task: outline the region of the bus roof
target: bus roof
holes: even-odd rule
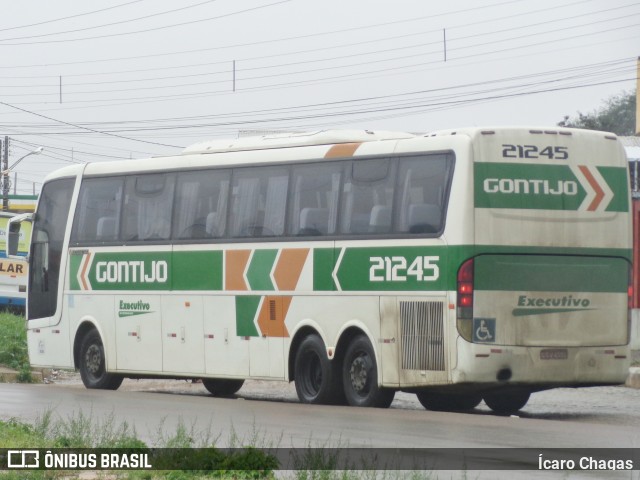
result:
[[[219,165],[233,165],[238,161],[237,152],[249,151],[257,153],[261,150],[290,149],[297,147],[323,148],[333,145],[362,143],[368,147],[358,149],[363,154],[377,151],[376,142],[390,141],[381,151],[393,151],[398,147],[389,145],[395,141],[408,142],[399,150],[408,151],[426,147],[420,143],[441,142],[446,137],[465,137],[472,142],[482,137],[489,138],[503,134],[527,135],[531,134],[560,137],[601,139],[616,140],[616,136],[611,133],[570,128],[523,126],[519,127],[489,126],[441,130],[420,134],[392,131],[346,130],[330,130],[302,133],[278,133],[259,136],[201,142],[185,148],[181,154],[130,160],[121,160],[113,162],[95,162],[65,167],[50,174],[45,180],[81,174],[100,175],[121,172],[129,172],[159,169],[175,169],[208,165],[210,161],[207,154],[222,154],[227,153],[232,156],[219,159]],[[290,159],[319,158],[325,154],[320,151],[308,151],[308,157],[300,158],[290,150],[291,155],[279,154],[278,161],[286,161]],[[250,162],[273,162],[275,157],[269,155],[251,156]],[[434,145],[433,148],[444,148],[443,145]],[[182,156],[184,163],[175,161]]]
[[[487,126],[485,127],[469,127],[450,129],[437,130],[423,134],[422,136],[427,137],[462,134],[471,137],[475,137],[481,135],[491,135],[506,132],[514,132],[532,134],[557,135],[562,135],[571,136],[575,135],[588,136],[598,136],[612,140],[616,140],[618,138],[615,134],[608,132],[585,129],[559,127],[541,126]]]
[[[325,145],[358,142],[366,142],[383,140],[412,138],[416,135],[404,132],[357,130],[326,130],[321,131],[298,133],[281,133],[258,136],[200,142],[183,149],[182,155],[194,154],[215,153],[237,151],[271,149],[304,146]]]

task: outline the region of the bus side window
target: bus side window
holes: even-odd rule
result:
[[[312,236],[331,235],[335,233],[338,210],[338,201],[340,184],[344,162],[329,162],[331,163],[297,165],[292,168],[292,193],[289,204],[289,229],[288,234],[294,236]]]
[[[174,176],[167,174],[150,174],[127,177],[125,190],[126,192],[123,215],[123,240],[128,241],[161,240],[169,240],[171,231],[171,217],[174,200],[173,196],[174,190]]]
[[[341,233],[348,234],[381,234],[391,232],[392,208],[394,193],[394,177],[392,165],[388,157],[368,160],[354,160],[351,164],[351,175],[346,179],[343,189],[341,215]]]
[[[284,234],[286,208],[289,179],[287,169],[283,167],[253,167],[234,170],[233,179],[231,213],[230,220],[231,224],[230,236],[235,237],[259,237],[280,236]]]
[[[88,178],[83,181],[76,210],[71,239],[72,246],[84,243],[105,242],[112,242],[117,240],[119,236],[120,212],[124,179],[120,177],[112,178]]]
[[[224,236],[226,227],[227,209],[230,179],[230,170],[217,170],[183,172],[178,175],[176,191],[176,202],[174,210],[173,227],[173,238],[179,240],[190,240],[220,238]]]
[[[447,155],[437,155],[404,158],[400,161],[399,172],[399,222],[397,233],[424,234],[436,234],[442,230],[444,223],[444,215],[446,192],[452,171],[451,164]]]

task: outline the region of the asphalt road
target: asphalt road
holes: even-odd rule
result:
[[[81,412],[96,419],[112,416],[135,426],[140,437],[151,444],[162,427],[169,436],[179,423],[199,431],[210,431],[223,443],[234,434],[243,439],[259,434],[266,438],[284,442],[285,446],[306,446],[311,442],[333,442],[354,447],[425,447],[616,447],[640,446],[640,390],[621,387],[609,387],[585,389],[562,389],[534,394],[529,403],[518,416],[495,416],[483,405],[466,414],[425,411],[411,394],[398,394],[391,409],[369,409],[335,406],[312,406],[298,403],[291,385],[271,382],[247,382],[236,398],[215,398],[209,395],[202,385],[178,381],[163,382],[127,380],[118,392],[87,390],[75,382],[45,385],[0,384],[0,405],[2,418],[16,417],[32,421],[48,409],[52,409],[57,417],[68,418]]]
[[[423,409],[412,394],[398,394],[391,409],[370,409],[334,406],[312,406],[298,403],[292,385],[270,382],[248,382],[235,398],[215,398],[209,395],[201,384],[178,381],[126,381],[118,392],[87,390],[75,380],[50,385],[0,384],[0,418],[7,419],[13,417],[32,421],[49,409],[60,419],[77,418],[80,413],[91,418],[100,426],[112,417],[118,422],[126,421],[135,427],[137,435],[151,446],[161,446],[158,439],[172,437],[179,425],[185,426],[196,441],[216,439],[217,446],[235,446],[248,443],[271,447],[390,448],[569,448],[573,449],[600,448],[633,448],[640,446],[640,390],[622,387],[609,387],[585,389],[560,389],[534,394],[525,409],[517,416],[496,416],[482,404],[470,414],[431,412]],[[603,478],[601,473],[583,473],[577,476],[564,473],[558,477],[534,477],[539,478]],[[474,472],[473,478],[504,478],[505,472]],[[519,472],[514,478],[532,478],[540,472]],[[620,478],[640,478],[637,471],[623,473]],[[434,478],[460,478],[454,475],[439,476]]]

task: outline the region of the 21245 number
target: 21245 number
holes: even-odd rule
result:
[[[513,158],[536,159],[543,157],[550,159],[560,160],[564,160],[568,159],[568,147],[556,146],[548,146],[541,148],[534,145],[522,145],[502,144],[502,156],[505,158]]]
[[[418,256],[408,265],[408,261],[405,257],[399,256],[383,257],[370,257],[370,263],[369,278],[370,282],[403,282],[412,277],[417,281],[436,281],[439,277],[439,266],[435,263],[439,261],[439,256]]]

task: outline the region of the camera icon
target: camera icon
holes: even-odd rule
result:
[[[41,453],[37,450],[8,450],[7,455],[7,467],[10,469],[28,469],[32,468],[34,469],[39,468],[40,464],[39,457]]]

